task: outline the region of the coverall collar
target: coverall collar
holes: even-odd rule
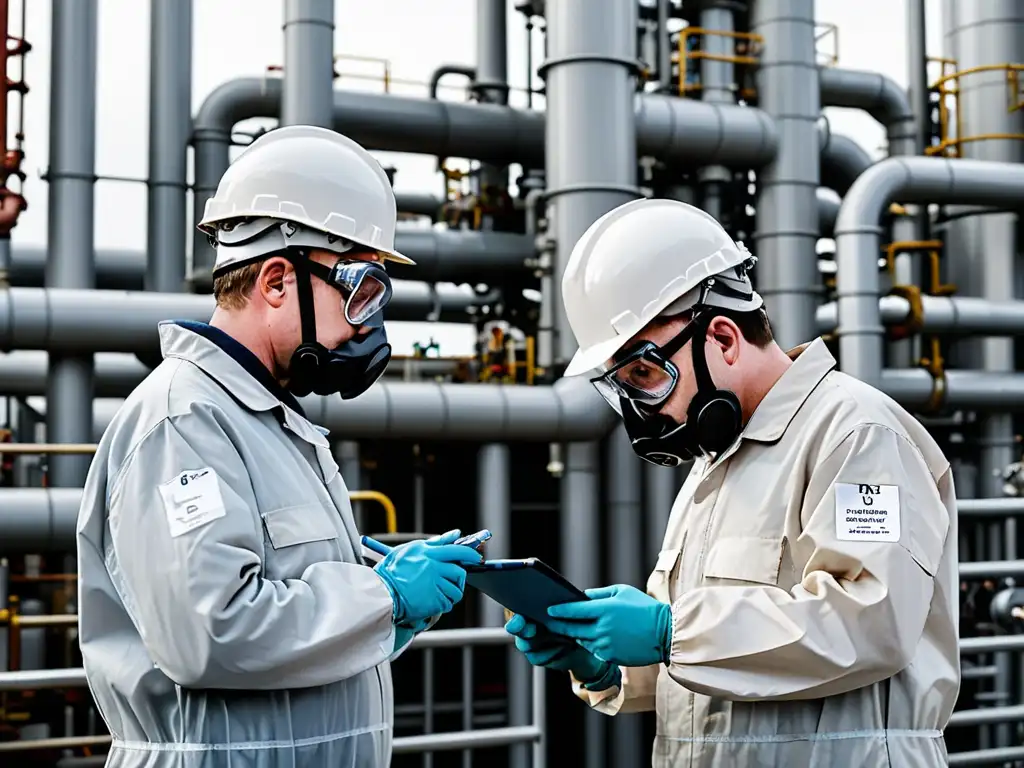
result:
[[[773,442],[783,435],[802,405],[827,374],[836,367],[836,361],[821,338],[790,350],[786,353],[794,362],[769,391],[753,413],[741,435],[742,439],[764,442]]]
[[[299,437],[315,445],[328,447],[325,431],[309,423],[298,400],[277,382],[259,359],[243,345],[223,331],[207,324],[184,320],[172,320],[159,323],[159,331],[162,356],[188,360],[220,384],[245,407],[254,412],[261,412],[281,409],[285,426]]]

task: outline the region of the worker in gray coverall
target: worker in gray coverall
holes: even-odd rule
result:
[[[517,615],[506,625],[531,663],[570,672],[575,693],[598,712],[619,716],[654,710],[657,724],[652,761],[655,768],[934,768],[948,763],[942,734],[957,698],[960,675],[957,622],[959,609],[955,496],[950,465],[922,424],[877,389],[835,370],[836,362],[820,338],[787,353],[774,342],[763,302],[748,277],[755,258],[706,212],[675,200],[640,200],[617,207],[594,223],[577,243],[566,265],[562,286],[564,308],[580,348],[565,375],[591,372],[593,385],[620,415],[636,454],[659,466],[694,461],[673,508],[646,592],[626,584],[588,590],[588,601],[550,607],[546,632]]]
[[[311,394],[357,397],[378,379],[391,356],[380,313],[392,295],[384,261],[410,262],[394,249],[396,203],[387,175],[365,149],[331,130],[295,125],[271,131],[253,142],[227,170],[200,223],[218,249],[213,279],[217,308],[209,324],[165,321],[158,330],[164,360],[128,398],[104,435],[85,486],[78,527],[80,639],[88,684],[114,740],[107,766],[169,768],[385,768],[391,760],[393,703],[389,661],[463,596],[466,564],[481,560],[472,548],[452,544],[457,532],[396,547],[374,568],[364,565],[347,491],[323,431],[308,420],[296,398]]]

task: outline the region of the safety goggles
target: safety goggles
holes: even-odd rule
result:
[[[327,283],[340,292],[343,297],[343,306],[347,322],[353,326],[361,326],[389,303],[393,292],[391,281],[383,266],[378,263],[358,260],[348,261],[339,261],[333,268],[308,259],[305,264],[311,274]]]
[[[621,399],[628,400],[652,411],[660,407],[671,395],[679,380],[679,370],[670,359],[691,340],[699,325],[695,317],[673,338],[660,347],[649,341],[641,342],[619,354],[618,360],[599,376],[590,380],[602,396],[616,411],[620,411]]]

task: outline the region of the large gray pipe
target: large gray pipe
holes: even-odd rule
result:
[[[857,177],[874,162],[863,147],[851,138],[840,134],[832,134],[827,123],[823,121],[819,137],[821,141],[820,186],[834,190],[840,197],[844,196]]]
[[[887,159],[873,165],[854,183],[843,202],[836,226],[836,240],[838,323],[837,332],[840,337],[840,363],[842,370],[877,386],[881,375],[884,330],[879,309],[880,283],[877,262],[880,251],[880,217],[891,201],[947,203],[1006,206],[1024,201],[1024,167],[1012,164],[956,159],[910,157]]]
[[[816,249],[818,234],[816,191],[819,185],[819,129],[820,105],[813,0],[756,0],[751,13],[751,31],[764,37],[756,78],[760,105],[774,120],[778,131],[778,154],[758,175],[756,251],[759,257],[758,291],[763,295],[777,339],[789,348],[815,337],[815,310],[821,298]]]
[[[149,160],[147,202],[147,243],[144,286],[146,290],[161,292],[182,291],[185,285],[187,242],[186,231],[188,182],[187,163],[191,128],[193,0],[150,0],[150,37]],[[102,268],[97,264],[97,283]]]
[[[48,241],[51,245],[46,266],[46,283],[49,288],[86,290],[94,287],[94,194],[98,9],[96,0],[55,0],[52,7],[49,202]],[[51,355],[48,395],[47,433],[54,442],[88,442],[91,431],[90,408],[93,372],[91,356],[78,349]],[[48,480],[52,486],[77,486],[83,483],[90,463],[88,455],[57,455],[50,458]]]
[[[216,304],[211,294],[154,294],[143,292],[26,288],[12,288],[0,293],[0,351],[19,349],[41,349],[60,354],[88,354],[99,351],[126,352],[150,356],[158,350],[157,324],[162,320],[173,319],[208,321]],[[487,297],[477,297],[469,287],[439,286],[397,280],[393,282],[394,297],[386,312],[388,320],[465,320],[470,307],[487,302]],[[65,438],[61,442],[82,442]]]
[[[607,441],[607,496],[606,513],[609,519],[610,583],[626,584],[642,588],[646,582],[642,557],[643,545],[643,515],[641,499],[642,485],[641,461],[634,452],[624,428],[620,423],[610,434]],[[638,718],[617,718],[613,721],[612,766],[627,766],[639,764],[643,752],[641,722]]]
[[[926,295],[922,297],[921,331],[926,333],[959,336],[1024,336],[1024,301],[993,302],[971,297],[935,297]],[[33,350],[20,350],[0,356],[0,396],[28,397],[45,395],[48,369],[46,353]],[[132,353],[100,352],[95,355],[95,397],[126,397],[149,372],[149,368]],[[909,300],[899,296],[884,296],[879,299],[880,315],[885,326],[906,325],[912,320]],[[818,332],[824,334],[833,332],[837,325],[837,307],[834,301],[818,307],[816,316]],[[431,373],[443,374],[449,362],[427,359],[416,361],[417,367],[426,366]],[[402,363],[394,362],[386,375],[402,376]],[[659,541],[663,528],[656,525],[652,536]],[[208,307],[198,308],[198,319],[202,319]],[[668,477],[672,473],[660,472],[657,477]],[[658,499],[665,498],[661,491],[655,491]],[[664,506],[658,501],[654,507]]]
[[[735,31],[734,16],[735,3],[730,0],[708,0],[700,5],[700,27],[706,31],[702,37],[702,49],[708,55],[700,60],[700,98],[705,103],[735,105],[735,66],[733,62],[735,54],[735,38],[730,35]],[[723,214],[722,192],[733,180],[731,169],[718,165],[708,165],[697,170],[701,188],[702,208],[716,219],[721,219]]]
[[[473,84],[474,96],[480,103],[500,105],[507,105],[509,91],[507,65],[507,0],[476,0],[476,76]],[[479,191],[485,199],[500,190],[504,191],[508,186],[508,167],[501,165],[481,164],[478,181]],[[529,758],[525,745],[513,749],[513,768],[524,766]],[[484,222],[484,228],[489,228],[489,215]]]
[[[820,73],[822,105],[863,109],[886,128],[890,156],[912,156],[919,153],[916,119],[907,94],[902,87],[886,76],[872,72],[823,68]],[[894,265],[894,276],[897,283],[903,285],[920,285],[919,258],[913,252],[897,253]],[[924,240],[923,215],[898,216],[893,223],[893,240],[899,242]],[[908,367],[920,358],[920,340],[914,337],[894,342],[890,356],[896,366]]]
[[[331,98],[334,75],[333,42],[334,32],[334,0],[284,0],[284,79],[280,114],[282,125],[309,125],[331,128],[333,120]]]
[[[537,168],[544,164],[545,113],[487,104],[461,103],[369,93],[334,91],[333,126],[369,149],[476,159],[498,165],[520,162]],[[692,165],[714,163],[746,168],[759,168],[775,155],[775,132],[773,123],[762,111],[746,107],[708,104],[664,96],[646,95],[635,99],[638,151],[673,163]],[[198,221],[229,162],[230,135],[235,124],[246,119],[279,115],[281,90],[280,79],[244,78],[227,82],[210,93],[194,119],[193,136],[195,155],[194,212]],[[208,272],[214,259],[206,238],[196,231],[193,242],[193,267]]]
[[[507,274],[522,275],[534,255],[534,238],[514,233],[421,229],[400,229],[396,236],[396,248],[417,262],[415,266],[395,266],[390,268],[395,276],[432,282],[481,282],[494,281]],[[141,290],[146,272],[146,253],[125,249],[97,249],[95,255],[98,289]],[[47,249],[37,246],[16,246],[11,253],[10,284],[16,286],[37,286],[42,284]]]
[[[592,223],[613,208],[641,196],[636,186],[638,117],[633,110],[638,65],[636,56],[637,4],[632,2],[604,3],[596,9],[592,0],[546,0],[547,54],[541,73],[545,80],[547,119],[544,148],[549,223],[548,234],[554,238],[554,290],[552,294],[555,331],[555,368],[567,363],[577,348],[561,302],[560,282],[573,246]],[[580,488],[577,495],[569,495],[570,488],[598,463],[596,446],[573,444],[565,447],[569,476],[562,481],[562,557],[567,577],[579,586],[595,578],[594,565],[584,566],[575,553],[587,553],[585,557],[595,562],[594,553],[600,551],[598,490]],[[588,712],[585,727],[587,766],[603,764],[602,734],[606,725],[596,712]],[[641,100],[642,105],[657,102]]]
[[[336,439],[441,440],[475,442],[532,442],[587,441],[601,439],[619,419],[585,379],[573,377],[548,386],[511,386],[425,382],[381,382],[355,400],[310,396],[300,401],[310,420],[330,430]],[[98,398],[93,401],[91,432],[86,441],[98,439],[124,401],[116,399]],[[38,413],[45,414],[47,402],[41,398],[29,398],[29,404]],[[592,534],[589,529],[576,532],[575,541],[579,544]]]

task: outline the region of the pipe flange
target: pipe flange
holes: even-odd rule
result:
[[[594,183],[581,183],[579,184],[569,184],[553,189],[546,190],[543,195],[544,199],[548,201],[557,196],[581,192],[609,192],[627,194],[637,198],[645,198],[649,196],[639,187],[630,185]]]
[[[594,54],[575,54],[559,57],[549,58],[537,68],[537,74],[541,79],[545,79],[546,73],[550,68],[566,64],[583,63],[608,63],[619,64],[627,68],[631,74],[638,76],[645,70],[643,62],[638,59],[611,55],[592,53]]]

